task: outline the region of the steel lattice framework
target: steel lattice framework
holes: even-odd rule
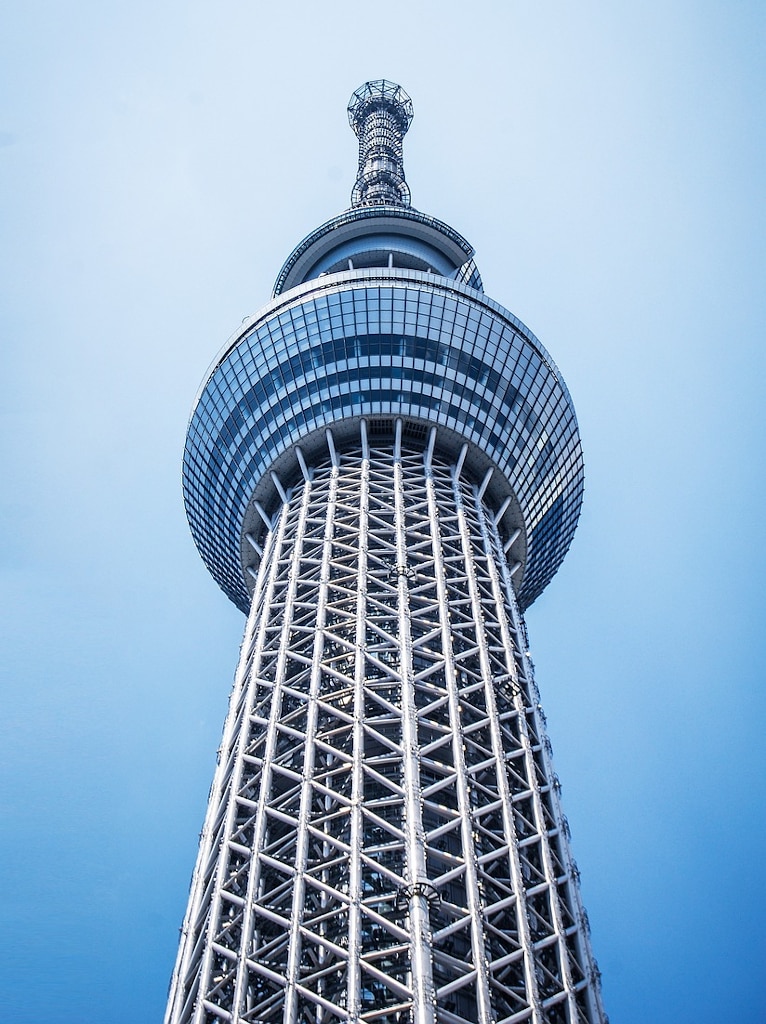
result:
[[[352,194],[352,203],[355,207],[380,204],[410,205],[410,192],[404,176],[402,139],[410,125],[413,115],[412,102],[404,90],[396,84],[382,80],[366,83],[354,93],[348,107],[349,122],[360,142],[358,175]]]
[[[348,110],[360,140],[360,175],[378,192],[355,196],[355,211],[329,222],[297,247],[279,277],[273,302],[248,322],[215,362],[198,397],[187,438],[183,485],[192,532],[209,567],[232,601],[250,610],[170,991],[166,1024],[518,1024],[605,1024],[595,963],[527,645],[522,610],[550,580],[571,541],[582,494],[582,463],[572,401],[550,357],[524,325],[483,295],[471,248],[452,228],[407,208],[400,141],[412,118],[411,101],[399,87],[383,80],[358,89]],[[396,175],[371,143],[384,128]]]

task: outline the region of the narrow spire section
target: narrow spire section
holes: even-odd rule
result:
[[[403,138],[412,122],[413,108],[411,99],[399,85],[385,80],[379,80],[366,83],[354,92],[348,106],[349,122],[359,140],[359,160],[357,177],[351,196],[353,208],[378,205],[410,206],[410,192],[405,180],[403,161]]]

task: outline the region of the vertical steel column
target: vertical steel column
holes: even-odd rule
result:
[[[544,774],[550,785],[550,799],[555,822],[560,834],[560,844],[567,871],[566,894],[573,902],[577,927],[574,937],[577,950],[586,968],[586,979],[576,987],[573,983],[561,916],[557,884],[552,864],[550,846],[546,843],[546,868],[550,879],[552,899],[559,936],[560,954],[568,987],[567,1002],[571,1022],[582,1019],[576,1004],[576,991],[584,991],[588,1008],[587,1020],[604,1024],[607,1020],[601,1000],[600,977],[588,940],[589,926],[583,906],[569,841],[568,828],[560,803],[557,787],[551,783],[557,778],[553,768],[550,747],[540,713],[539,695],[528,655],[520,641],[526,632],[516,600],[507,559],[501,554],[502,547],[495,522],[483,514],[480,518],[488,551],[494,549],[496,556],[491,562],[500,568],[498,586],[501,580],[511,624],[517,638],[516,647],[519,653],[517,671],[521,683],[525,684],[534,701],[529,701],[537,732],[545,741],[541,743],[540,757],[544,764]],[[541,816],[539,785],[537,791],[538,812]]]
[[[453,492],[463,552],[468,573],[468,585],[479,646],[479,656],[484,684],[484,695],[488,712],[490,732],[497,769],[498,788],[502,799],[502,810],[508,847],[510,875],[516,897],[514,911],[522,945],[527,997],[532,1012],[531,1017],[533,1024],[542,1024],[544,1019],[541,1012],[524,884],[513,812],[513,798],[509,787],[505,769],[505,752],[499,726],[499,720],[491,668],[487,648],[487,635],[481,627],[484,620],[476,577],[472,540],[466,518],[457,466],[453,474]],[[503,643],[506,662],[510,672],[515,661],[511,637],[503,629]],[[520,722],[524,717],[524,705],[518,688],[514,688],[516,713]],[[502,604],[497,604],[497,618],[502,631],[504,620]],[[488,561],[491,570],[493,563],[491,557]],[[481,503],[477,496],[479,508]]]
[[[398,604],[400,669],[402,689],[402,735],[405,808],[406,859],[409,875],[409,914],[411,929],[413,1008],[413,1024],[435,1024],[435,999],[431,955],[431,936],[428,901],[416,883],[427,880],[426,850],[423,826],[417,733],[417,715],[413,679],[407,572],[407,544],[401,458],[402,420],[397,419],[393,462],[396,550],[398,585]]]
[[[316,754],[316,735],[319,699],[322,676],[322,655],[324,650],[327,595],[332,554],[336,497],[338,484],[339,462],[330,431],[326,435],[333,463],[331,482],[327,504],[315,633],[312,660],[305,744],[305,755],[296,846],[295,881],[294,886],[283,1024],[296,1024],[299,1019],[298,999],[300,987],[303,916],[313,779]]]
[[[432,428],[429,448],[424,459],[425,481],[434,566],[434,576],[438,598],[441,642],[444,655],[444,669],[445,683],[448,694],[449,724],[452,736],[452,746],[458,806],[461,820],[460,827],[465,873],[467,909],[471,921],[470,928],[473,965],[476,976],[478,1024],[491,1024],[493,1017],[490,999],[487,956],[485,947],[481,913],[482,907],[476,867],[476,858],[470,805],[468,776],[466,770],[458,691],[452,645],[449,602],[445,584],[446,572],[443,558],[440,519],[431,465],[431,456],[436,430]]]
[[[250,665],[256,656],[258,636],[256,629],[262,606],[267,604],[277,582],[277,569],[286,526],[286,516],[281,514],[277,530],[270,533],[266,545],[265,556],[260,565],[249,616],[247,622],[213,781],[191,884],[189,904],[185,916],[176,964],[170,985],[170,995],[165,1016],[165,1024],[173,1024],[191,1019],[192,1001],[199,991],[202,967],[198,968],[194,982],[190,986],[188,980],[194,956],[204,935],[196,934],[195,925],[204,909],[219,861],[213,846],[219,831],[226,790],[233,771],[232,756],[241,739],[241,721],[246,712],[251,685]],[[208,921],[212,920],[212,906],[207,902]]]
[[[224,890],[230,856],[233,846],[234,821],[237,811],[237,799],[245,764],[245,750],[249,739],[253,709],[256,703],[255,695],[261,681],[257,670],[269,617],[267,608],[260,619],[257,637],[254,663],[248,674],[247,701],[239,731],[237,748],[228,795],[222,846],[220,850],[206,941],[205,955],[200,973],[201,987],[193,1020],[195,1024],[204,1024],[204,1017],[209,1011],[226,1020],[236,1021],[237,1004],[232,1001],[233,1013],[229,1013],[207,997],[212,994],[210,976],[213,953],[227,954],[225,948],[216,949],[216,926],[220,918],[223,900],[227,895]],[[272,720],[276,721],[279,716],[279,702],[280,682],[278,678],[274,684],[271,698]],[[254,873],[253,862],[256,858],[256,851],[238,847],[238,852],[243,852],[250,857],[249,881]],[[271,574],[275,585],[279,581],[279,558],[275,557],[271,567]],[[280,542],[283,538],[287,522],[286,509],[284,505],[280,515]],[[247,952],[248,942],[243,942],[238,952],[243,959]],[[242,912],[251,911],[251,907],[242,900]],[[239,980],[235,974],[235,992]],[[238,959],[234,953],[234,963]]]
[[[351,848],[349,870],[349,893],[350,899],[348,949],[348,994],[347,999],[350,1021],[357,1024],[361,1010],[361,991],[362,981],[361,962],[362,950],[361,933],[362,867],[361,860],[364,843],[364,825],[362,809],[364,797],[364,727],[365,699],[364,695],[367,612],[368,505],[370,460],[366,419],[360,424],[362,449],[359,495],[359,519],[358,538],[354,684],[353,769],[351,820]]]
[[[509,653],[508,667],[519,712],[519,727],[524,749],[527,776],[530,785],[537,833],[541,841],[541,852],[563,991],[539,1003],[543,1014],[562,1000],[566,1003],[567,1020],[573,1023],[582,1019],[577,1006],[576,990],[591,986],[589,978],[575,986],[560,901],[564,897],[554,868],[551,844],[552,833],[546,821],[542,790],[528,725],[528,717],[533,720],[535,732],[540,740],[539,757],[543,764],[542,774],[546,791],[550,796],[556,792],[553,783],[555,776],[546,748],[546,734],[540,715],[536,688],[528,667],[528,660],[521,641],[523,634],[507,561],[503,553],[495,523],[487,514],[478,494],[474,488],[476,514],[480,525],[505,645]],[[571,866],[571,856],[558,803],[551,802],[551,811],[567,866]],[[592,1020],[603,1021],[601,1010]],[[530,948],[536,950],[536,944],[530,942]]]
[[[243,932],[246,938],[239,951],[238,975],[234,1001],[235,1021],[248,1009],[244,1004],[250,973],[248,959],[251,954],[252,938],[255,925],[254,916],[255,901],[259,893],[261,874],[260,851],[267,825],[268,798],[271,788],[273,764],[277,739],[277,725],[281,717],[282,697],[288,656],[287,652],[290,626],[292,621],[307,514],[311,497],[311,483],[306,481],[303,486],[300,513],[293,542],[288,587],[285,599],[284,621],[268,719],[266,726],[267,738],[263,758],[261,782],[256,809],[253,849],[254,863],[249,874],[244,911]],[[266,628],[271,618],[266,612],[262,617],[261,628],[259,632],[259,647],[262,651]],[[257,679],[258,660],[252,668],[253,677]],[[288,511],[285,507],[282,518],[287,519]]]

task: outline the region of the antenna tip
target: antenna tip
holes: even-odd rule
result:
[[[395,83],[383,79],[366,82],[353,93],[348,105],[349,123],[358,137],[363,129],[365,121],[371,112],[384,109],[395,118],[402,136],[406,133],[411,123],[413,116],[412,100],[402,87]]]

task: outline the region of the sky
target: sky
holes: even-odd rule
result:
[[[398,81],[414,99],[415,119],[405,142],[405,165],[415,207],[451,224],[474,244],[486,291],[533,329],[561,368],[578,412],[586,463],[586,498],[577,536],[559,574],[527,615],[531,646],[612,1024],[765,1023],[764,748],[764,351],[765,6],[696,0],[502,2],[266,3],[135,0],[129,4],[30,0],[4,7],[0,47],[0,338],[1,673],[0,1003],[4,1024],[133,1024],[161,1019],[244,620],[209,578],[191,542],[181,503],[180,464],[191,401],[209,363],[240,322],[266,302],[282,262],[304,235],[349,205],[358,151],[344,111],[352,91],[369,78]]]

